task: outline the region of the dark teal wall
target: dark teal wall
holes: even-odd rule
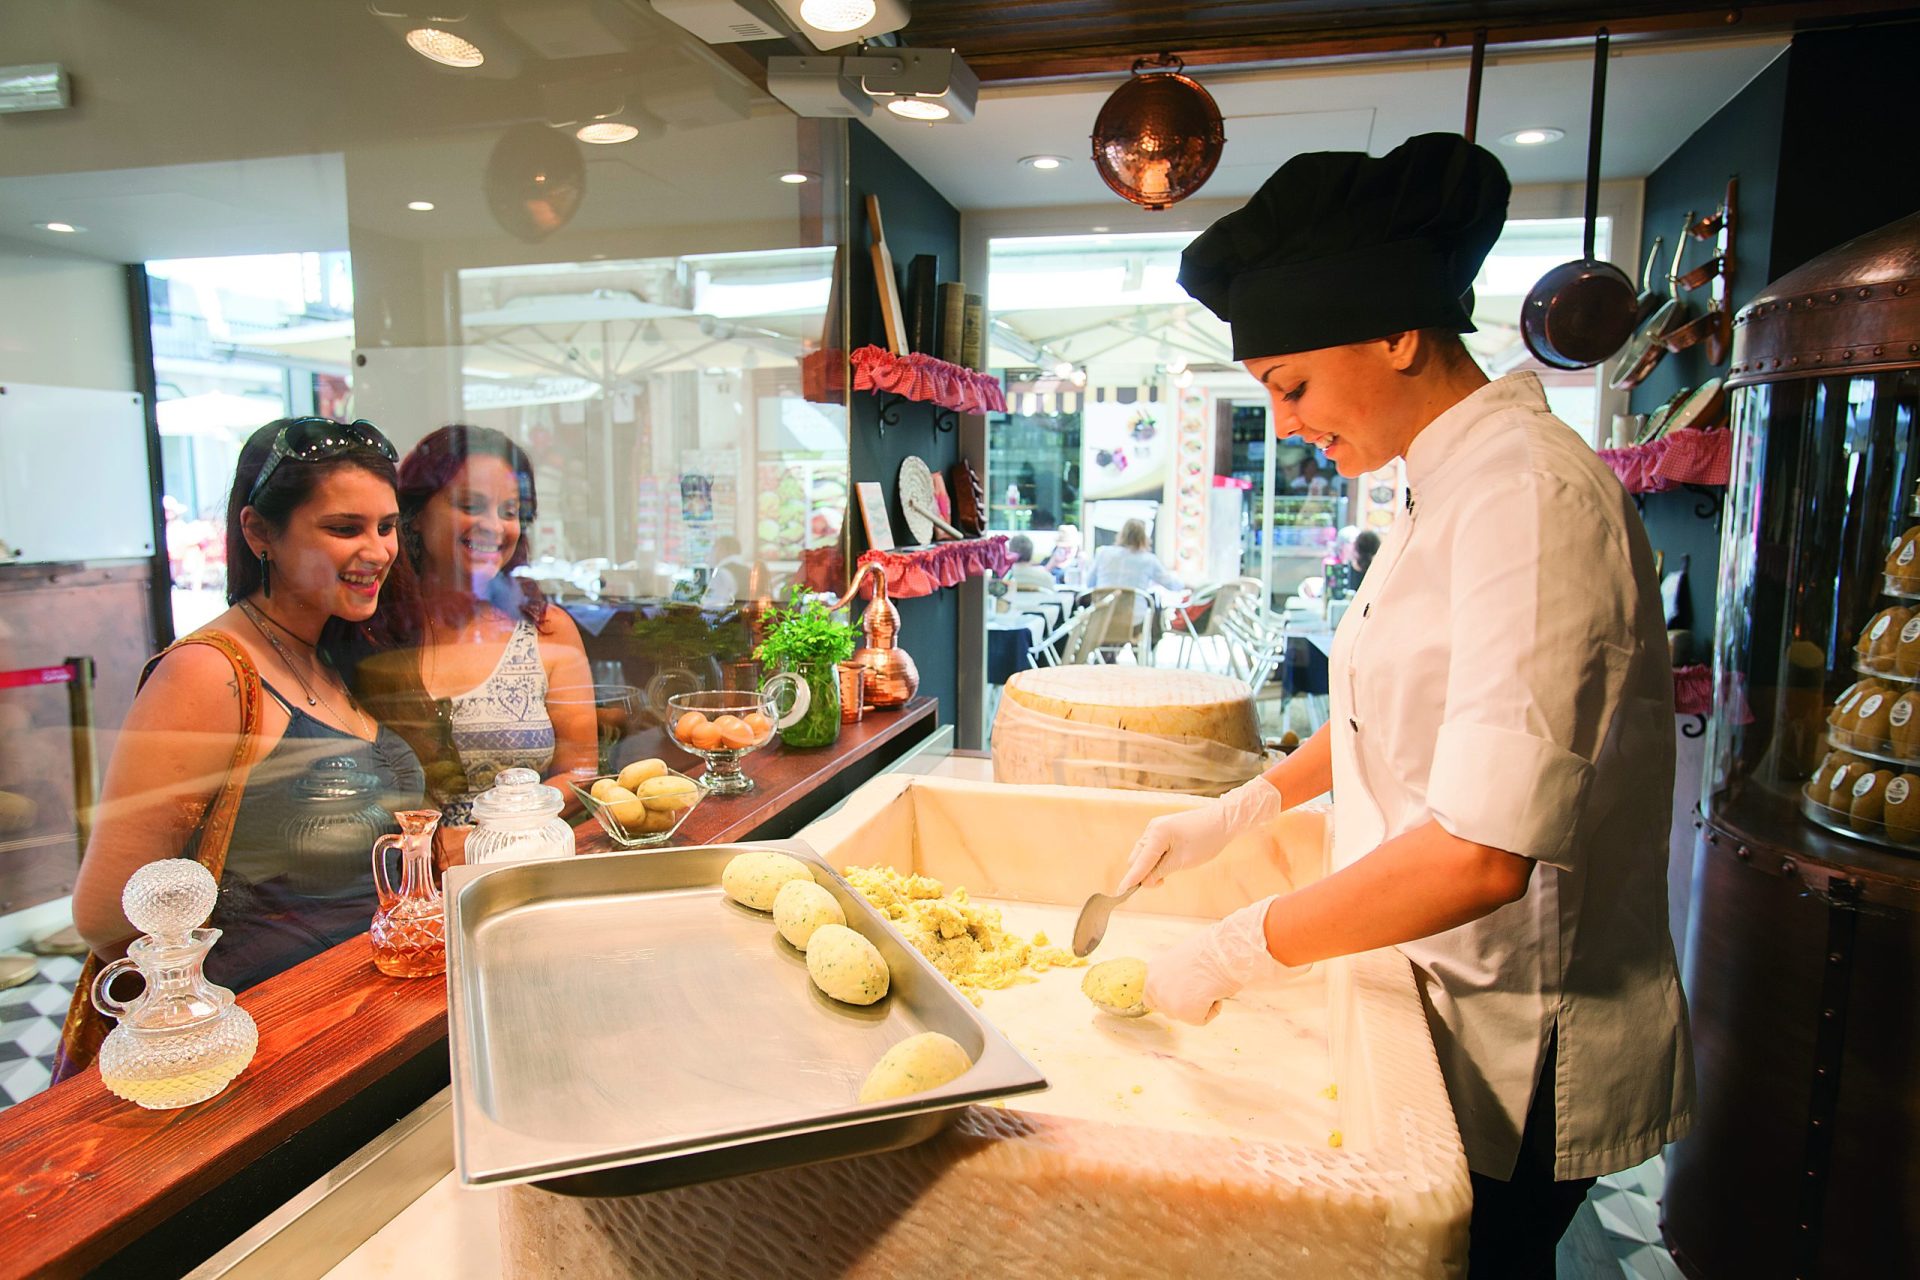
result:
[[[1737,272],[1729,282],[1730,299],[1737,311],[1774,277],[1770,256],[1790,53],[1776,60],[1669,157],[1646,181],[1640,263],[1656,236],[1665,236],[1662,271],[1668,263],[1683,219],[1690,210],[1703,215],[1720,204],[1728,177],[1739,176],[1736,245]],[[1702,657],[1712,636],[1718,560],[1719,522],[1695,513],[1703,505],[1699,495],[1684,490],[1647,496],[1642,513],[1653,545],[1666,553],[1669,571],[1687,556],[1696,659]],[[1632,412],[1650,413],[1682,388],[1692,388],[1725,370],[1708,364],[1704,345],[1666,356],[1631,397]],[[1688,267],[1706,260],[1708,246],[1692,241],[1685,260]],[[1708,286],[1686,294],[1696,315],[1708,304]]]
[[[904,291],[904,268],[916,253],[937,255],[941,280],[959,280],[960,215],[952,205],[867,128],[855,121],[850,127],[851,259],[849,273],[848,314],[852,346],[885,345],[884,328],[878,306],[867,213],[867,195],[877,193],[887,242]],[[907,404],[901,411],[899,424],[882,429],[876,395],[851,391],[851,471],[854,482],[878,481],[888,495],[896,538],[904,543],[908,537],[896,495],[898,470],[903,458],[916,453],[938,474],[959,459],[956,432],[936,433],[931,405]],[[898,600],[902,643],[915,660],[921,676],[921,694],[939,699],[939,722],[952,725],[955,717],[959,610],[956,590],[942,589],[925,598]],[[850,497],[851,548],[855,559],[868,548],[856,498]]]

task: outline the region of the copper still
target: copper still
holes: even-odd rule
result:
[[[1913,1082],[1920,1051],[1920,833],[1896,811],[1920,785],[1920,751],[1905,737],[1837,715],[1847,689],[1859,683],[1895,701],[1916,685],[1855,639],[1886,613],[1905,619],[1920,590],[1901,557],[1920,525],[1920,213],[1850,241],[1779,278],[1737,315],[1727,385],[1733,425],[1733,473],[1724,525],[1704,808],[1694,858],[1685,974],[1699,1084],[1694,1130],[1667,1153],[1663,1235],[1686,1275],[1748,1279],[1920,1275],[1920,1094]],[[1833,793],[1840,767],[1865,779]],[[1897,798],[1876,814],[1854,797]]]
[[[836,602],[834,609],[849,606],[858,593],[865,578],[872,577],[874,594],[859,620],[866,642],[855,651],[851,661],[866,668],[865,702],[868,709],[896,709],[906,704],[915,694],[919,686],[919,675],[912,657],[897,644],[900,622],[898,610],[889,599],[883,565],[876,561],[862,566],[855,574],[845,595]]]

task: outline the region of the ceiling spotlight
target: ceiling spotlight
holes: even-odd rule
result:
[[[775,0],[778,8],[801,28],[801,32],[817,49],[828,50],[898,30],[908,25],[907,0]]]
[[[51,232],[63,234],[73,234],[81,232],[85,229],[70,223],[58,221],[50,221],[34,224],[37,228]]]
[[[1070,378],[1074,371],[1075,366],[1069,361],[1062,360],[1054,365],[1053,372],[1056,378],[1064,379]]]
[[[1550,127],[1534,127],[1520,130],[1503,135],[1499,141],[1508,145],[1527,147],[1543,145],[1559,141],[1566,136],[1564,130]]]
[[[479,67],[487,60],[478,46],[460,36],[436,27],[418,27],[408,31],[405,36],[407,44],[423,57],[444,66],[465,69]]]
[[[883,99],[892,113],[918,121],[971,120],[977,104],[979,82],[976,74],[956,52],[949,50],[896,47],[841,60],[849,72],[858,76],[861,89],[876,99]]]
[[[1190,387],[1196,379],[1192,369],[1181,369],[1174,378],[1176,386],[1182,389]]]
[[[777,175],[777,180],[783,184],[794,185],[804,185],[818,176],[805,171],[794,170],[783,172]]]
[[[1047,154],[1024,156],[1017,162],[1024,166],[1043,171],[1050,171],[1060,169],[1065,163],[1064,157]]]
[[[436,207],[433,202],[424,200],[415,200],[407,203],[406,207],[411,211],[418,212],[433,212]]]
[[[615,144],[630,141],[639,135],[640,129],[633,124],[612,120],[587,123],[576,130],[575,135],[582,142],[601,145]]]
[[[1167,361],[1167,367],[1169,372],[1176,375],[1186,372],[1188,368],[1188,361],[1183,357],[1176,356]]]

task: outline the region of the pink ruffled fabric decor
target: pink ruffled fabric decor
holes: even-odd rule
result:
[[[1704,430],[1685,429],[1671,433],[1658,442],[1667,447],[1655,467],[1659,477],[1682,484],[1723,485],[1729,483],[1731,462],[1731,433],[1726,429]]]
[[[868,345],[851,353],[855,390],[889,392],[966,413],[1003,412],[1006,408],[1005,393],[998,379],[989,374],[969,370],[919,352],[899,357],[878,346]]]
[[[908,598],[929,595],[940,588],[953,586],[972,576],[1000,576],[1013,566],[1015,558],[1008,549],[1008,535],[992,535],[984,538],[950,542],[925,548],[896,551],[869,550],[860,556],[857,567],[876,562],[882,563],[889,596]],[[863,584],[862,595],[871,598],[871,584]]]
[[[1597,454],[1616,474],[1629,494],[1657,493],[1677,488],[1680,483],[1660,474],[1659,465],[1669,447],[1665,438],[1648,443],[1632,445],[1617,449],[1600,449]]]
[[[1710,714],[1712,710],[1712,677],[1710,668],[1702,663],[1675,668],[1673,672],[1675,713],[1681,715],[1693,715]]]

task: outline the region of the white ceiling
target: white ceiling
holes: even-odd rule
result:
[[[1462,127],[1468,63],[1463,56],[1411,63],[1194,74],[1213,94],[1225,118],[1227,140],[1221,163],[1201,194],[1213,198],[1249,196],[1286,158],[1309,150],[1365,150],[1380,156],[1415,134]],[[983,90],[975,120],[961,125],[922,125],[876,110],[872,128],[961,210],[985,210],[1114,202],[1089,162],[1091,124],[1121,77],[1106,81]],[[1602,169],[1606,179],[1644,178],[1787,47],[1784,38],[1664,46],[1615,46],[1609,68]],[[1579,52],[1490,55],[1483,85],[1479,139],[1502,157],[1515,184],[1575,182],[1584,179],[1592,58]],[[1558,143],[1528,149],[1497,143],[1501,135],[1533,126],[1553,126],[1567,133]],[[1020,157],[1042,153],[1064,156],[1068,164],[1046,173],[1018,164]]]

